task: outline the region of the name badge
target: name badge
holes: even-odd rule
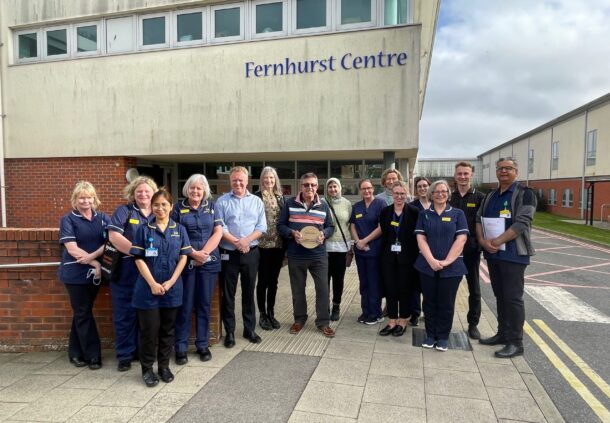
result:
[[[357,219],[362,218],[363,215],[361,214],[356,214],[355,217]]]
[[[145,256],[148,257],[157,257],[158,255],[158,250],[157,248],[149,247],[151,248],[146,248],[145,252]]]
[[[467,203],[467,207],[469,208],[473,208],[477,206],[476,205],[475,203]]]
[[[134,224],[138,224],[140,223],[138,219],[129,219],[129,223]]]
[[[511,214],[510,210],[505,209],[500,211],[500,217],[505,218],[511,218]]]
[[[442,221],[445,222],[451,222],[451,218],[449,217],[442,217]]]
[[[224,261],[228,261],[229,259],[229,254],[221,254],[221,260]]]
[[[189,211],[189,209],[181,209],[180,212],[182,214],[188,213]]]
[[[399,226],[399,222],[393,221],[391,222],[391,226],[397,227]]]
[[[400,253],[401,251],[401,247],[400,243],[396,243],[391,246],[391,252]]]

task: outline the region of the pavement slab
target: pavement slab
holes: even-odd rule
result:
[[[130,375],[140,374],[139,369],[132,368],[129,372],[119,372],[114,368],[110,368],[106,366],[98,370],[92,371],[87,368],[81,372],[72,377],[62,384],[61,388],[87,389],[102,390],[108,389],[113,385],[121,378]]]
[[[0,421],[4,421],[12,416],[16,413],[23,408],[28,406],[28,403],[10,402],[0,402]]]
[[[173,382],[165,385],[162,390],[163,392],[184,393],[191,394],[191,396],[196,393],[220,371],[220,368],[204,367],[198,367],[190,366],[181,368],[179,372],[175,372],[175,378]]]
[[[0,391],[0,397],[3,402],[31,402],[36,400],[49,392],[66,381],[70,376],[44,375],[40,375],[30,374],[20,379],[14,383]]]
[[[425,389],[426,394],[478,399],[488,400],[486,389],[480,374],[477,372],[469,372],[450,370],[431,368],[424,369]]]
[[[89,423],[93,422],[98,423],[119,423],[128,422],[141,409],[137,407],[116,407],[94,406],[86,406],[68,420],[66,421],[69,423]]]
[[[510,366],[499,364],[479,363],[479,369],[485,385],[489,387],[509,387],[512,389],[528,390],[520,374],[514,366]]]
[[[17,363],[10,361],[0,366],[0,388],[7,387],[32,374],[37,370],[45,366],[45,363],[41,363],[21,362]]]
[[[373,354],[374,346],[372,343],[363,342],[345,341],[337,339],[332,339],[323,356],[324,358],[337,359],[343,359],[366,362],[366,363],[370,363]]]
[[[150,400],[165,384],[161,382],[155,387],[147,388],[144,383],[141,376],[141,372],[132,371],[120,379],[92,401],[89,405],[111,407],[125,407],[140,408],[145,406]]]
[[[342,417],[357,418],[363,393],[364,388],[356,386],[314,381],[310,381],[295,408],[296,410]]]
[[[364,386],[366,382],[370,364],[366,362],[341,359],[336,359],[322,358],[319,363],[310,380],[312,380],[358,386]]]
[[[372,363],[371,362],[370,374],[404,377],[424,378],[422,356],[405,354],[401,355],[397,354],[390,354],[374,353]]]
[[[424,380],[415,378],[407,378],[383,375],[372,375],[369,376],[366,384],[362,401],[365,403],[370,403],[405,406],[411,408],[417,408],[426,409],[425,397]]]
[[[46,393],[44,397],[32,402],[11,417],[14,420],[29,421],[52,422],[64,422],[86,405],[94,398],[100,394],[103,390],[66,389],[59,388]]]
[[[445,423],[449,422],[454,423],[485,423],[498,422],[490,401],[486,400],[432,395],[426,395],[427,423]]]
[[[523,391],[511,389],[489,387],[487,390],[492,404],[498,418],[511,419],[519,421],[536,422],[544,422],[546,421],[539,407],[529,391]]]
[[[355,423],[356,419],[335,416],[331,416],[324,414],[311,413],[295,410],[290,417],[287,423]]]
[[[449,370],[454,370],[470,372],[478,372],[478,368],[471,351],[466,351],[450,350],[446,352],[440,352],[433,349],[425,349],[423,352],[423,360],[425,368],[433,368]]]
[[[394,423],[398,422],[403,423],[426,423],[426,413],[425,409],[413,408],[379,404],[373,403],[363,403],[361,407],[359,416],[357,421],[360,423]]]
[[[169,392],[162,390],[156,395],[141,409],[128,421],[131,423],[159,423],[168,421],[193,395],[189,393]]]

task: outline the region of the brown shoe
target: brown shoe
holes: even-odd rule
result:
[[[321,326],[317,328],[322,332],[322,334],[326,337],[331,338],[335,336],[335,330],[328,326]]]
[[[302,330],[303,326],[303,324],[299,322],[294,322],[289,331],[290,334],[297,334]]]

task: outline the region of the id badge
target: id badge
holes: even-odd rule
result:
[[[158,250],[157,248],[149,247],[151,248],[146,248],[145,253],[145,257],[157,257],[158,255]]]
[[[500,211],[500,216],[501,218],[505,218],[507,219],[511,218],[511,214],[510,210],[505,209]]]
[[[400,253],[401,251],[401,245],[398,241],[391,246],[391,252]]]
[[[229,254],[221,254],[221,260],[224,261],[229,261]]]

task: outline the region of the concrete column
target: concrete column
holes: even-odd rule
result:
[[[395,152],[393,151],[384,151],[383,153],[383,157],[384,169],[395,168]]]

